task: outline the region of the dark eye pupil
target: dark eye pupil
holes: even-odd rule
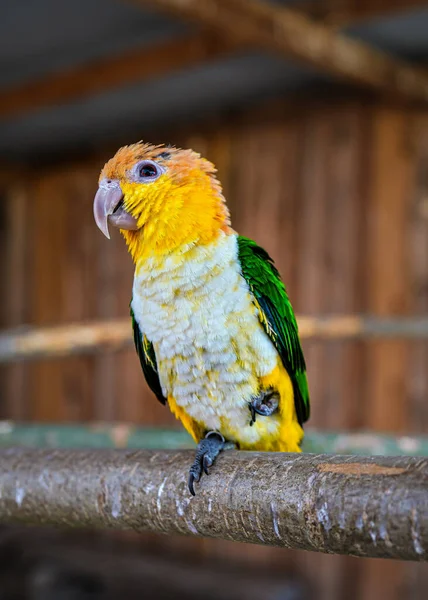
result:
[[[140,171],[139,173],[141,177],[147,178],[154,177],[157,175],[157,170],[155,166],[150,164],[146,164],[146,165],[141,166]]]

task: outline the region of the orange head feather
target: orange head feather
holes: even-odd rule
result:
[[[193,151],[159,145],[140,143],[121,148],[105,165],[101,172],[99,186],[94,206],[97,223],[103,231],[107,233],[107,221],[121,229],[135,262],[154,254],[167,254],[190,244],[206,244],[214,241],[221,231],[231,233],[229,215],[214,165]]]

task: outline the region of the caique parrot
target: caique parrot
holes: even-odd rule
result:
[[[299,452],[303,434],[302,424],[309,418],[309,396],[305,363],[294,312],[279,274],[267,252],[253,241],[236,233],[231,227],[229,212],[213,165],[194,151],[139,142],[122,148],[103,166],[94,203],[94,216],[99,229],[109,238],[109,225],[120,229],[135,265],[132,298],[130,306],[135,345],[147,383],[160,402],[167,405],[198,444],[195,460],[190,469],[188,485],[191,493],[195,494],[194,485],[214,462],[220,451],[232,447],[247,450]]]

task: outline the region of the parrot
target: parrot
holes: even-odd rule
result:
[[[232,227],[230,215],[214,165],[195,151],[168,145],[154,145],[141,141],[121,148],[102,168],[93,204],[95,223],[109,240],[109,226],[120,229],[135,267],[130,313],[135,346],[147,384],[160,402],[168,407],[198,445],[188,475],[188,490],[195,496],[195,483],[200,484],[203,473],[208,474],[220,452],[229,449],[300,453],[303,436],[303,424],[309,419],[310,403],[305,361],[294,311],[279,273],[268,253],[254,241],[237,233]]]

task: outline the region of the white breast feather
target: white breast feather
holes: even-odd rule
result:
[[[188,247],[183,254],[170,256],[164,260],[155,256],[138,268],[134,280],[132,307],[140,329],[154,345],[162,389],[165,396],[172,395],[178,405],[182,406],[191,417],[204,424],[208,430],[221,430],[221,420],[231,422],[248,443],[256,442],[259,436],[258,427],[250,427],[250,413],[248,404],[256,389],[258,378],[270,374],[277,364],[277,353],[272,343],[260,325],[247,283],[240,273],[236,235],[222,234],[216,244],[202,247]],[[277,430],[278,422],[273,419],[265,424],[272,427],[272,434]]]

